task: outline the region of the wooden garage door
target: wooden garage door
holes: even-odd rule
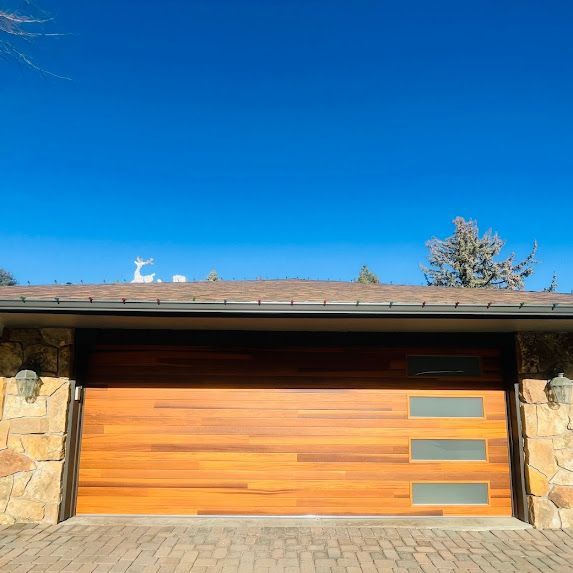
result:
[[[215,514],[320,515],[511,515],[510,479],[504,391],[492,387],[485,390],[452,388],[450,383],[436,389],[406,378],[403,361],[392,385],[382,375],[343,377],[331,371],[332,388],[316,372],[296,377],[259,374],[248,383],[238,383],[229,364],[215,368],[219,374],[170,382],[169,375],[152,383],[150,372],[158,373],[159,365],[174,364],[174,351],[182,362],[205,360],[205,349],[144,351],[138,349],[121,352],[105,350],[97,358],[93,372],[95,379],[107,378],[107,385],[86,388],[77,511],[82,514],[166,514],[211,515]],[[149,361],[149,369],[128,376],[119,364],[134,364],[135,353],[142,361]],[[296,368],[296,362],[281,362],[283,369]],[[178,379],[178,368],[173,366],[173,378]]]

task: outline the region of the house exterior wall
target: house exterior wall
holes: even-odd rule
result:
[[[564,372],[569,378],[573,378],[573,335],[569,333],[520,333],[517,337],[518,363],[520,382],[520,405],[525,463],[525,472],[530,522],[537,528],[548,528],[573,527],[573,405],[550,404],[546,391],[547,381],[559,372]]]
[[[62,498],[62,483],[70,393],[70,383],[73,330],[59,329],[6,329],[0,341],[0,524],[10,524],[16,522],[57,522]],[[42,382],[36,400],[29,402],[19,395],[14,376],[20,369],[33,369],[38,373]]]
[[[0,524],[27,521],[57,523],[62,497],[63,471],[68,423],[74,335],[73,329],[5,329],[0,342]],[[573,379],[573,335],[564,333],[519,333],[517,337],[517,354],[520,385],[520,405],[530,523],[540,528],[573,527],[573,406],[556,406],[548,402],[545,390],[546,381],[560,370]],[[42,383],[37,399],[30,404],[19,396],[13,375],[22,368],[34,369],[41,375]]]

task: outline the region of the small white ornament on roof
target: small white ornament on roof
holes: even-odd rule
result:
[[[145,260],[138,256],[134,262],[136,266],[132,283],[152,283],[156,274],[154,273],[147,275],[142,275],[141,272],[142,267],[146,265],[151,265],[154,263],[154,259],[152,258]]]
[[[172,279],[174,283],[183,283],[187,282],[187,280],[186,276],[182,275],[173,275]]]

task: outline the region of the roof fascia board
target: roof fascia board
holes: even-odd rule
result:
[[[216,302],[194,301],[124,301],[94,300],[90,302],[83,300],[25,300],[0,300],[0,312],[16,313],[21,312],[59,313],[80,312],[84,314],[126,313],[135,314],[162,314],[167,313],[194,314],[248,314],[299,315],[393,315],[435,316],[439,315],[524,316],[573,317],[573,304],[556,303],[547,305],[519,303],[509,304],[421,303],[387,302],[379,303],[359,302],[282,302],[262,301],[240,302],[234,301]]]

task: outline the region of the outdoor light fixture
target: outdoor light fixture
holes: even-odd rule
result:
[[[563,375],[565,373],[559,373],[558,375],[550,380],[548,384],[548,393],[550,401],[557,404],[573,404],[573,381]]]
[[[35,401],[39,393],[42,383],[36,372],[32,370],[21,370],[15,376],[18,392],[21,397],[25,398],[26,402],[31,403]]]

